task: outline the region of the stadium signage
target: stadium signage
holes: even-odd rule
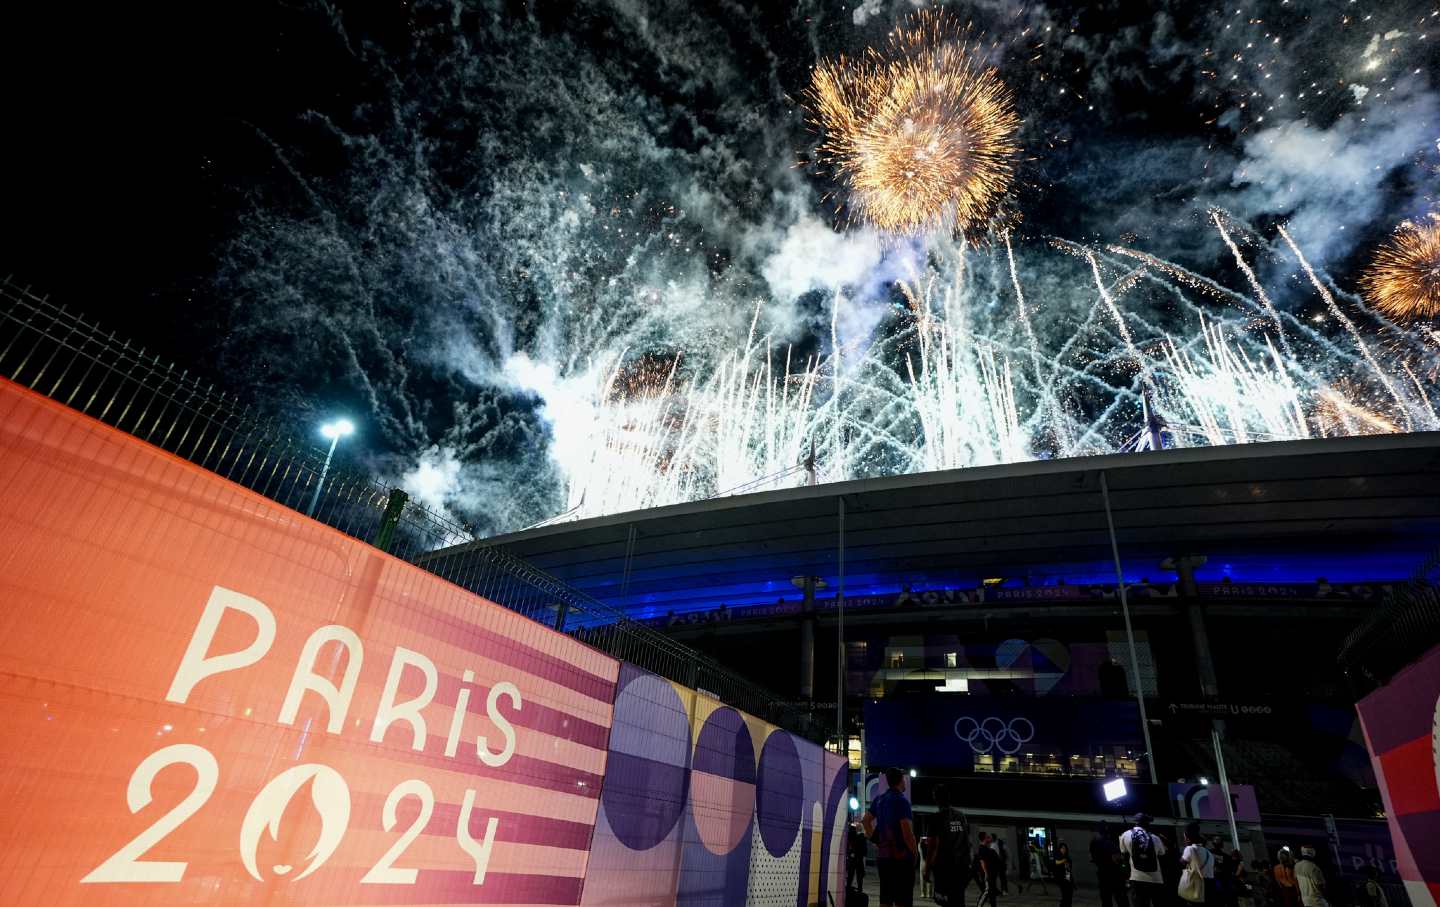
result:
[[[1274,710],[1271,705],[1259,703],[1219,702],[1171,702],[1166,704],[1166,713],[1173,717],[1213,718],[1217,719],[1240,718],[1267,718],[1273,716]]]

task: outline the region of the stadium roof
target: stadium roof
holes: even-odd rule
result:
[[[1169,578],[1158,562],[1177,553],[1208,556],[1198,578],[1253,583],[1383,580],[1407,577],[1440,540],[1440,432],[1228,446],[1032,462],[799,487],[610,515],[527,530],[433,553],[430,558],[462,557],[467,548],[496,544],[600,599],[643,617],[715,607],[767,603],[800,595],[790,578],[811,575],[836,583],[840,502],[844,502],[846,596],[901,589],[972,588],[988,578],[1013,584],[1114,583],[1114,570],[1101,493],[1101,475],[1108,485],[1126,579]]]

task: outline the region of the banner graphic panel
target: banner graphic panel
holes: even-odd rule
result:
[[[1440,647],[1436,647],[1358,703],[1362,726],[1380,787],[1401,877],[1415,907],[1432,907],[1440,902],[1440,853],[1434,845],[1440,838]]]

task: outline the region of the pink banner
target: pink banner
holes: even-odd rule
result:
[[[1433,907],[1440,899],[1440,852],[1434,845],[1440,838],[1440,647],[1436,647],[1359,703],[1359,713],[1381,791],[1397,859],[1399,874],[1405,883],[1414,907]]]

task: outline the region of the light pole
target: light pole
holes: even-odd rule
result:
[[[313,516],[321,494],[326,476],[337,445],[340,438],[350,435],[355,431],[355,426],[350,420],[342,418],[322,425],[320,430],[322,435],[331,441],[313,497],[307,510],[307,516]]]

